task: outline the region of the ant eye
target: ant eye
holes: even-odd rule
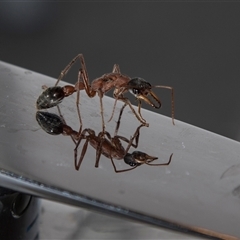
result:
[[[138,95],[140,93],[139,89],[135,89],[135,88],[131,91],[135,94]]]
[[[137,163],[134,162],[134,159],[133,159],[131,154],[127,153],[124,158],[124,162],[129,165],[133,167],[134,165],[135,167]]]

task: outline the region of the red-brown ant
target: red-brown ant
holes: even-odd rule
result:
[[[174,107],[173,88],[168,86],[153,86],[149,83],[143,79],[139,78],[131,78],[125,75],[121,74],[119,66],[116,63],[113,67],[113,72],[105,74],[100,77],[95,79],[90,83],[83,54],[78,54],[65,68],[61,73],[54,87],[50,87],[42,86],[45,90],[39,97],[36,103],[38,109],[44,109],[53,107],[60,103],[64,97],[71,95],[75,92],[77,92],[77,98],[76,102],[79,119],[81,124],[82,124],[79,107],[79,91],[84,90],[90,98],[94,97],[97,92],[100,99],[100,105],[102,121],[102,132],[105,133],[105,126],[103,112],[103,105],[102,101],[103,95],[111,89],[115,88],[114,89],[113,95],[116,100],[120,100],[129,106],[132,111],[136,117],[140,122],[146,126],[150,126],[141,115],[141,100],[143,100],[150,105],[155,108],[161,108],[161,103],[158,97],[151,90],[153,87],[169,89],[171,90],[172,98],[172,120],[174,125]],[[67,85],[63,87],[57,86],[60,80],[66,75],[73,65],[79,58],[82,66],[78,74],[78,80],[75,86]],[[135,111],[130,101],[123,95],[127,90],[134,94],[138,101],[138,115]],[[112,118],[114,113],[116,102],[115,102],[112,114],[109,120],[109,122]],[[150,96],[157,102],[157,104],[153,103],[154,102],[147,97]]]
[[[76,145],[75,150],[74,148],[75,169],[79,170],[81,164],[87,150],[88,144],[89,142],[92,147],[96,149],[96,158],[95,167],[98,167],[99,162],[101,154],[110,159],[112,163],[114,169],[116,173],[130,171],[143,164],[146,164],[152,166],[156,166],[169,165],[171,161],[173,153],[171,154],[167,163],[154,164],[150,163],[158,158],[149,155],[143,152],[138,151],[134,151],[132,154],[128,153],[131,146],[137,149],[140,133],[140,128],[144,126],[142,123],[136,130],[133,136],[130,140],[122,136],[117,135],[118,130],[120,125],[120,121],[123,110],[126,105],[125,103],[120,112],[118,121],[116,127],[114,137],[112,137],[108,132],[104,132],[106,137],[102,138],[102,131],[97,136],[93,129],[87,128],[82,131],[76,132],[78,131],[73,130],[70,126],[66,125],[65,120],[57,115],[52,113],[38,111],[36,114],[36,118],[39,124],[44,131],[48,133],[53,135],[57,135],[62,134],[71,136]],[[117,170],[115,165],[113,159],[117,159],[119,160],[124,159],[124,162],[132,167],[127,169],[121,170]],[[84,138],[86,140],[83,146],[79,161],[77,152],[79,145]],[[125,150],[122,145],[120,140],[127,142],[128,145]]]

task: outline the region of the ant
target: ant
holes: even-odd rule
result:
[[[106,138],[102,138],[102,131],[97,136],[93,129],[87,128],[82,131],[77,132],[67,125],[66,124],[64,119],[55,114],[46,112],[37,111],[36,118],[39,124],[44,131],[52,135],[60,135],[58,134],[68,135],[72,137],[72,139],[76,145],[74,151],[74,157],[75,169],[79,170],[81,164],[87,150],[88,144],[89,142],[92,147],[96,149],[96,158],[95,167],[98,167],[99,162],[101,154],[110,159],[114,169],[115,173],[130,171],[143,164],[146,164],[152,166],[156,166],[169,165],[171,161],[173,153],[171,154],[167,163],[154,164],[150,163],[158,158],[139,151],[134,151],[132,154],[128,153],[131,146],[137,149],[140,133],[140,128],[144,126],[142,123],[136,130],[133,136],[130,140],[122,136],[117,135],[118,130],[120,125],[120,121],[123,110],[127,104],[124,104],[120,112],[115,131],[113,138],[108,132],[105,132]],[[119,170],[118,171],[114,163],[113,158],[120,160],[123,159],[125,163],[132,167],[127,169]],[[77,151],[82,139],[86,139],[79,160],[77,159],[78,157]],[[122,145],[120,140],[127,142],[128,145],[125,150]]]
[[[79,91],[84,90],[90,98],[93,98],[97,92],[100,99],[100,106],[102,122],[102,133],[105,134],[105,126],[103,112],[103,104],[102,99],[105,93],[114,88],[113,96],[116,99],[111,117],[110,116],[109,122],[112,118],[115,110],[117,100],[121,100],[127,105],[129,106],[133,113],[140,122],[144,125],[148,127],[149,125],[143,118],[141,114],[141,100],[143,100],[150,105],[155,108],[161,108],[161,103],[158,97],[151,90],[153,87],[160,88],[170,89],[172,98],[172,121],[174,125],[174,99],[173,88],[168,86],[153,86],[145,80],[141,78],[135,78],[131,79],[129,76],[121,74],[119,65],[114,64],[112,72],[105,74],[100,77],[95,79],[90,83],[90,82],[83,54],[78,54],[62,71],[59,76],[54,87],[49,87],[43,86],[44,90],[37,100],[36,105],[39,110],[53,107],[57,105],[66,97],[71,95],[75,92],[77,92],[77,98],[76,102],[79,120],[82,125],[79,107]],[[74,64],[79,58],[82,67],[79,71],[78,76],[78,80],[75,85],[76,86],[67,85],[63,87],[57,86],[59,82],[68,72]],[[130,101],[123,95],[127,90],[134,94],[138,101],[138,115],[135,111]],[[158,103],[156,104],[147,97],[150,96]]]

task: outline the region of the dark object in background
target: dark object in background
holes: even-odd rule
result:
[[[39,239],[39,233],[38,235],[39,225],[39,219],[40,201],[38,198],[1,187],[0,190],[0,239],[16,239],[14,240],[21,239]]]

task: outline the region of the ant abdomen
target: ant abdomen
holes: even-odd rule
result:
[[[52,113],[37,111],[36,114],[36,119],[41,128],[47,133],[53,135],[58,135],[63,133],[65,124],[64,123],[62,119],[57,115]]]
[[[36,103],[37,109],[47,109],[55,106],[59,104],[65,96],[64,90],[63,88],[59,86],[54,86],[56,87],[50,87],[48,88],[44,91],[42,93],[38,98]]]

